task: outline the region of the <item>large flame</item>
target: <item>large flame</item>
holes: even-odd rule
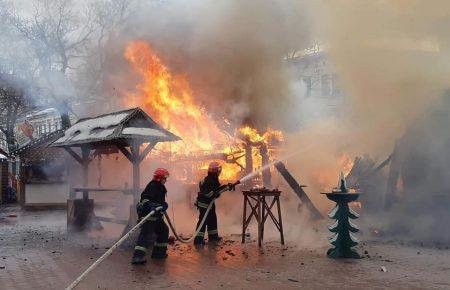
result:
[[[142,105],[147,112],[158,121],[161,125],[182,138],[183,142],[179,142],[169,145],[177,148],[172,148],[173,152],[185,153],[203,150],[211,151],[214,147],[214,143],[221,144],[227,143],[226,137],[209,115],[208,115],[203,107],[196,105],[192,97],[192,91],[185,77],[177,75],[173,76],[148,44],[142,41],[134,41],[129,44],[125,52],[126,59],[130,61],[135,71],[143,78],[143,82],[138,85],[138,94],[129,95],[129,100],[134,105]]]
[[[147,42],[141,41],[133,41],[126,47],[125,57],[131,64],[134,71],[142,78],[142,82],[138,84],[136,92],[127,94],[126,103],[130,106],[140,106],[159,123],[168,130],[181,137],[182,141],[171,143],[160,143],[157,148],[162,152],[169,152],[169,158],[175,159],[182,156],[191,160],[199,159],[203,156],[214,153],[222,153],[226,156],[235,152],[242,152],[242,143],[249,140],[255,143],[268,144],[274,141],[282,141],[283,137],[281,132],[268,128],[267,132],[259,134],[257,130],[247,126],[241,128],[233,134],[225,133],[211,115],[194,100],[193,93],[185,76],[179,75],[172,75],[169,70]],[[233,160],[227,163],[227,158],[222,158],[222,179],[234,179],[245,166],[245,160]],[[198,165],[197,169],[201,170],[207,168],[207,160]]]
[[[354,163],[354,158],[348,154],[344,152],[339,157],[339,164],[341,167],[342,172],[343,170],[344,176],[347,176],[350,172],[353,167]]]
[[[249,126],[244,126],[239,129],[239,133],[246,139],[254,143],[259,143],[263,142],[267,144],[270,143],[275,143],[280,142],[284,140],[284,137],[281,131],[275,130],[269,127],[262,135],[256,129]]]

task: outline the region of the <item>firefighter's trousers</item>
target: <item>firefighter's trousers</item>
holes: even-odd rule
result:
[[[205,223],[204,223],[196,237],[196,240],[203,240],[205,235],[205,231],[207,230],[208,234],[208,239],[211,240],[217,240],[218,238],[217,221],[217,217],[215,207],[215,205],[213,205],[206,219]],[[198,228],[206,213],[207,209],[202,207],[199,207],[199,219],[197,224],[197,228]]]
[[[163,257],[166,255],[167,248],[168,242],[169,231],[168,227],[164,221],[162,217],[155,218],[151,217],[152,220],[148,220],[141,226],[141,230],[135,247],[135,251],[140,251],[147,252],[147,250],[151,244],[152,238],[152,234],[155,234],[157,237],[153,247],[152,256],[156,258]]]

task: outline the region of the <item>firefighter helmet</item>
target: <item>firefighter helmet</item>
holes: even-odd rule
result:
[[[161,180],[169,177],[169,171],[163,168],[157,168],[154,173],[153,180],[157,181],[161,181]]]
[[[208,173],[215,173],[219,174],[220,173],[222,169],[221,165],[217,162],[211,162],[209,165],[208,169]]]

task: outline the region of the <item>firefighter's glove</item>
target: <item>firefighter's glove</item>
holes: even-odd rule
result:
[[[168,203],[166,202],[165,201],[162,205],[162,210],[160,211],[166,211],[168,208]]]
[[[231,183],[228,183],[227,186],[228,186],[228,190],[231,191],[235,191],[236,190],[235,186],[236,188],[235,184]]]

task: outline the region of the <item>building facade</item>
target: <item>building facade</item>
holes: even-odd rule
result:
[[[338,75],[330,60],[324,51],[319,47],[315,47],[296,54],[295,56],[287,58],[286,61],[292,74],[294,81],[294,90],[300,104],[301,124],[306,125],[312,122],[332,117],[338,117],[345,112],[345,107],[348,100],[340,84]]]
[[[33,111],[29,113],[17,120],[16,125],[16,139],[18,143],[19,148],[26,144],[33,139],[39,139],[44,136],[48,134],[56,131],[62,128],[62,122],[60,114],[58,110],[54,108],[50,108],[43,110],[39,110]]]

